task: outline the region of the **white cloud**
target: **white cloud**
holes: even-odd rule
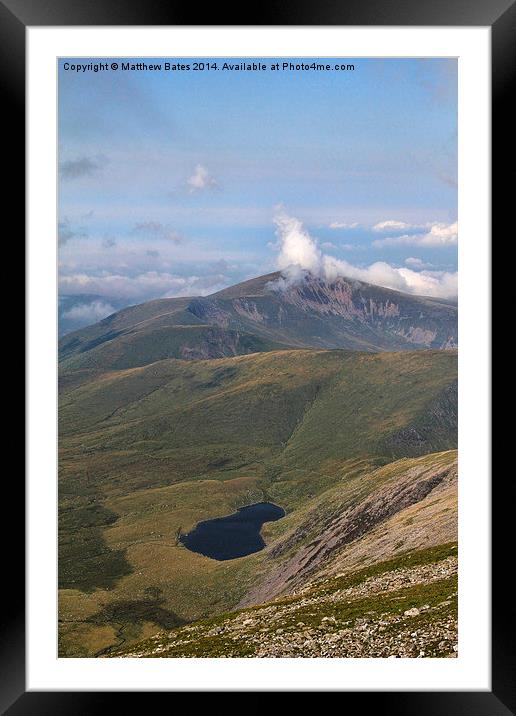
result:
[[[374,225],[373,228],[374,231],[382,231],[401,230],[405,230],[413,227],[411,225],[405,222],[394,220],[385,220]]]
[[[406,268],[396,268],[385,262],[376,262],[365,268],[356,267],[344,261],[333,260],[329,257],[325,257],[325,272],[327,277],[334,280],[338,276],[353,278],[369,283],[411,294],[445,298],[451,298],[457,296],[457,273],[420,271],[416,271]]]
[[[108,303],[96,300],[90,303],[77,304],[63,313],[62,318],[72,320],[83,322],[86,324],[95,323],[109,315],[115,312],[115,308]]]
[[[277,230],[279,253],[276,266],[283,272],[284,281],[287,285],[297,281],[307,272],[331,282],[338,277],[354,278],[362,281],[413,294],[450,298],[457,295],[457,273],[421,271],[415,271],[408,268],[396,268],[385,262],[376,262],[367,267],[356,267],[346,261],[324,254],[319,247],[316,240],[310,235],[299,220],[280,210],[275,219]]]
[[[351,229],[356,228],[360,225],[359,224],[358,222],[349,223],[343,222],[335,221],[329,224],[329,229]]]
[[[336,250],[338,247],[334,244],[331,242],[325,242],[321,244],[321,247],[325,249]]]
[[[295,268],[308,271],[318,276],[323,273],[323,256],[315,241],[308,233],[298,219],[289,216],[281,209],[276,215],[274,220],[277,228],[276,233],[279,241],[280,253],[277,259],[277,265],[280,270],[291,270]]]
[[[409,246],[438,247],[444,247],[456,245],[458,240],[458,222],[449,224],[441,223],[434,223],[430,225],[430,230],[424,233],[412,234],[407,234],[396,237],[391,237],[374,241],[372,245],[378,248],[405,245]]]
[[[195,168],[194,173],[188,178],[187,183],[190,193],[201,191],[207,189],[214,188],[217,186],[217,182],[203,165],[199,164]]]
[[[405,266],[421,271],[423,269],[430,269],[434,266],[427,261],[423,261],[423,259],[416,258],[415,256],[409,256],[405,261]]]

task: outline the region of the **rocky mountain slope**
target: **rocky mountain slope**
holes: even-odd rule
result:
[[[131,368],[170,357],[185,359],[214,358],[292,347],[342,348],[367,351],[453,348],[457,346],[457,307],[450,302],[405,294],[354,280],[339,278],[330,284],[309,274],[296,283],[288,284],[278,272],[247,281],[204,298],[162,299],[124,309],[87,328],[68,334],[61,339],[59,348],[62,365],[69,368]]]
[[[456,544],[447,544],[439,547],[413,552],[356,572],[340,575],[315,582],[289,597],[199,622],[170,631],[162,631],[146,641],[127,647],[122,640],[109,656],[146,658],[171,657],[228,657],[267,658],[296,657],[393,658],[456,657],[458,652],[457,631],[457,554]]]
[[[367,480],[359,477],[354,487],[348,483],[345,503],[335,495],[333,509],[323,502],[324,508],[309,511],[302,523],[268,550],[268,559],[277,565],[268,571],[265,577],[251,588],[240,604],[244,606],[261,603],[283,593],[290,593],[301,587],[316,575],[328,574],[373,560],[377,561],[396,553],[400,548],[416,550],[431,543],[431,534],[434,529],[440,541],[456,540],[457,461],[456,450],[413,459],[396,461],[369,474]]]

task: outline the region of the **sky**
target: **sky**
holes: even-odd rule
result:
[[[194,59],[135,59],[122,61],[162,64],[162,70],[134,71],[119,69],[73,71],[69,66],[113,60],[63,58],[59,64],[59,198],[58,237],[60,297],[76,297],[71,309],[83,323],[97,321],[117,307],[166,296],[206,295],[234,283],[279,269],[294,277],[300,268],[330,279],[341,274],[413,293],[453,298],[457,290],[457,65],[454,59],[343,59],[354,66],[354,71],[272,70],[275,58],[246,60],[265,63],[266,71],[222,70],[224,59],[210,59],[219,69],[193,70]],[[164,62],[189,64],[190,70],[164,71]],[[294,64],[314,62],[295,58]]]

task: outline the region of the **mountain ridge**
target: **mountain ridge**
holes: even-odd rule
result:
[[[457,307],[452,303],[437,299],[410,295],[359,281],[341,278],[328,282],[308,274],[295,282],[287,282],[278,271],[245,281],[205,297],[185,297],[156,300],[125,308],[86,328],[68,334],[60,340],[59,349],[62,364],[74,369],[101,365],[121,368],[134,367],[167,358],[217,358],[285,348],[340,348],[373,352],[432,348],[448,349],[457,347]]]

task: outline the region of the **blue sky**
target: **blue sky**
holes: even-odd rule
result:
[[[226,71],[65,71],[65,63],[100,61],[82,58],[59,61],[59,250],[61,295],[101,295],[108,311],[110,300],[134,303],[162,296],[206,294],[243,279],[304,261],[303,242],[310,242],[333,270],[414,292],[452,297],[457,265],[457,98],[456,60],[344,59],[355,66],[355,71],[271,71],[274,58],[261,60],[269,67],[265,72]],[[135,60],[156,63],[166,60]]]

